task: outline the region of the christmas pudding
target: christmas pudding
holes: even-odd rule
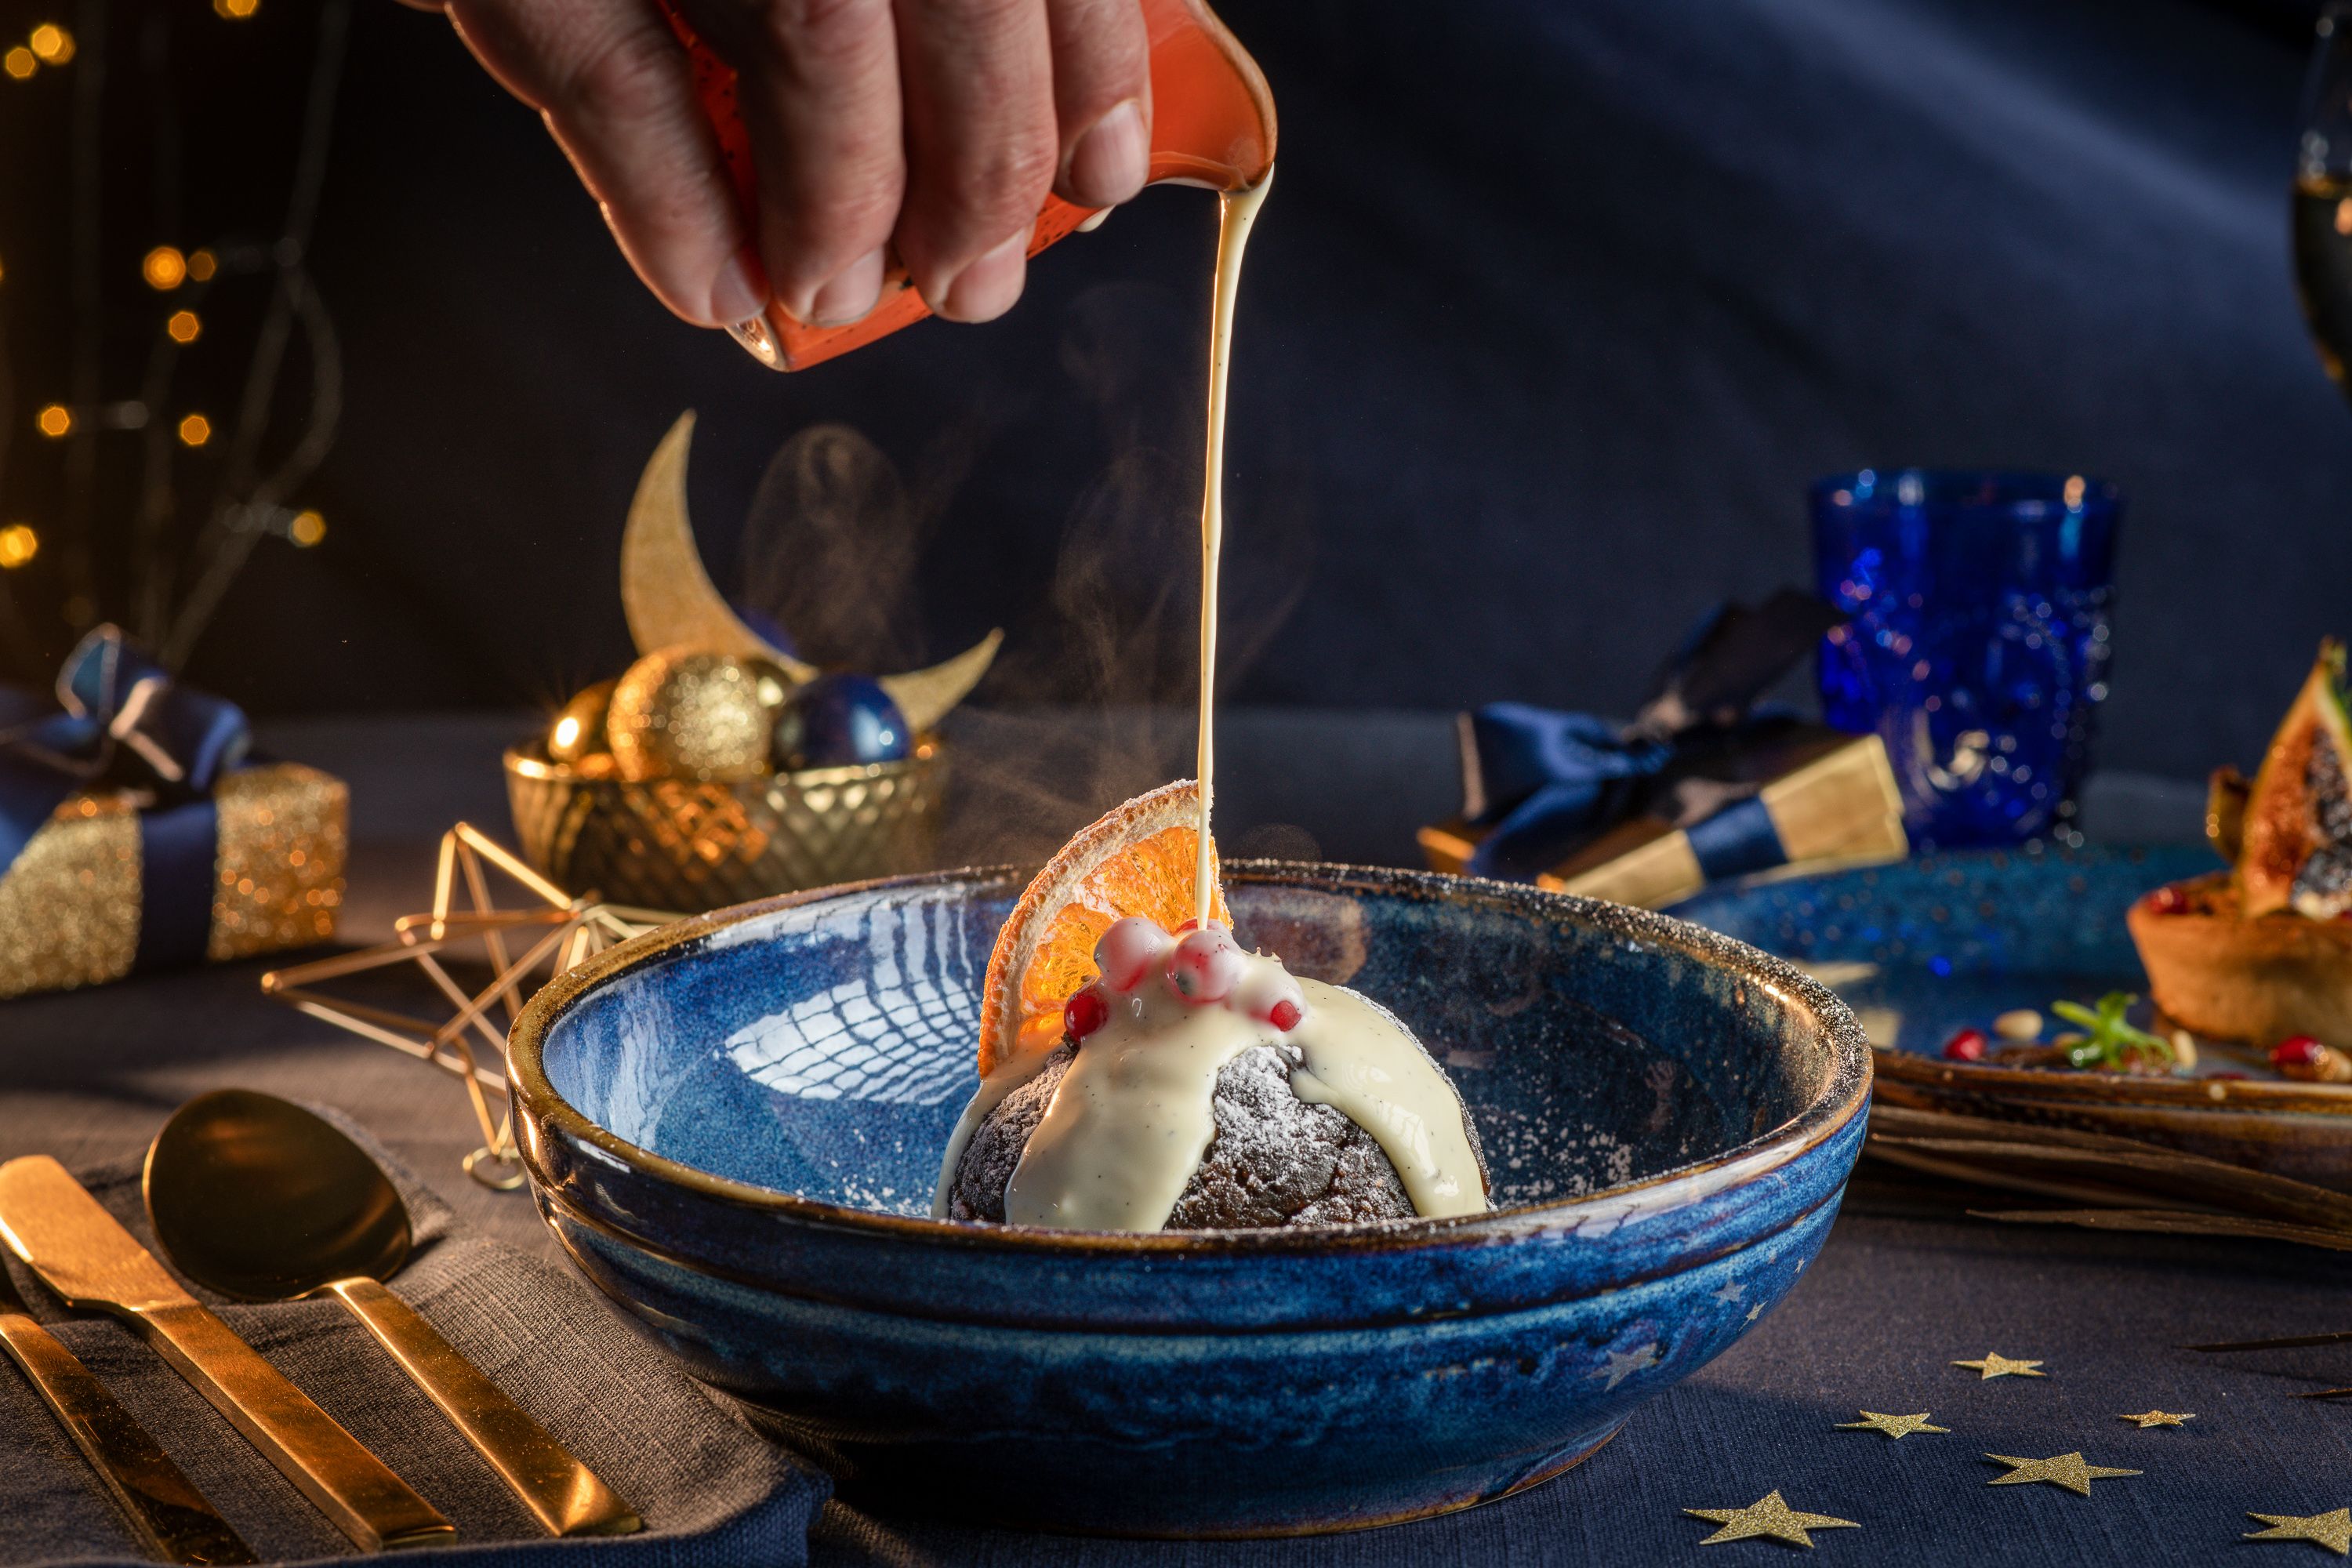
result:
[[[1379,1004],[1342,987],[1289,974],[1277,956],[1247,952],[1234,937],[1214,883],[1214,850],[1200,855],[1197,788],[1182,782],[1128,803],[1075,838],[1033,882],[999,936],[985,982],[979,1089],[950,1141],[933,1207],[938,1217],[1099,1231],[1202,1230],[1347,1224],[1485,1213],[1490,1190],[1475,1130],[1450,1079],[1403,1024]],[[1188,914],[1203,862],[1210,891],[1205,912]]]

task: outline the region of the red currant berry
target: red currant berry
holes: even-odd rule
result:
[[[2177,885],[2167,885],[2158,889],[2147,896],[2147,903],[2153,911],[2159,914],[2175,914],[2184,912],[2189,907],[2189,898]]]
[[[1173,941],[1156,922],[1143,916],[1129,916],[1114,922],[1098,940],[1095,949],[1095,962],[1105,984],[1118,993],[1130,991],[1152,968],[1160,963]]]
[[[1249,1017],[1272,1024],[1278,1031],[1288,1032],[1304,1016],[1305,995],[1297,983],[1275,962],[1262,961],[1247,965],[1247,971],[1236,986],[1227,1005]],[[1282,1022],[1285,1007],[1288,1008],[1289,1022]]]
[[[2326,1048],[2321,1042],[2309,1036],[2295,1036],[2283,1040],[2273,1047],[2270,1056],[2273,1065],[2282,1069],[2315,1067],[2322,1058],[2322,1053]]]
[[[1108,1021],[1109,1005],[1097,988],[1090,986],[1074,994],[1066,1005],[1064,1017],[1066,1037],[1073,1041],[1081,1040],[1100,1029]]]
[[[1181,998],[1197,1005],[1219,1002],[1230,994],[1242,977],[1245,957],[1224,928],[1213,924],[1185,933],[1169,957],[1167,972],[1170,982]]]
[[[1989,1041],[1983,1031],[1974,1027],[1964,1027],[1954,1034],[1943,1046],[1942,1054],[1946,1059],[1965,1062],[1980,1062],[1985,1058]]]

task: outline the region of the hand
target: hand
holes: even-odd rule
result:
[[[730,325],[759,315],[772,297],[799,321],[834,326],[862,319],[878,301],[887,248],[894,248],[931,310],[948,320],[982,322],[1004,313],[1022,292],[1030,226],[1049,187],[1080,206],[1105,207],[1131,198],[1146,180],[1151,110],[1146,29],[1138,0],[679,0],[689,25],[735,66],[756,169],[759,210],[748,234],[692,85],[687,55],[653,0],[409,0],[446,13],[467,45],[501,84],[543,114],[642,279],[678,316],[701,325]]]

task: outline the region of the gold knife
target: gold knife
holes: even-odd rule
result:
[[[0,1164],[0,1238],[70,1306],[104,1310],[125,1319],[297,1487],[357,1544],[368,1550],[444,1543],[456,1533],[447,1521],[184,1289],[56,1160],[30,1155]]]
[[[25,1311],[4,1267],[0,1268],[0,1347],[18,1365],[105,1485],[151,1554],[169,1563],[196,1565],[253,1564],[258,1561],[245,1542],[102,1383],[63,1344]]]

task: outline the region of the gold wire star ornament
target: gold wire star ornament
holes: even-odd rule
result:
[[[478,1060],[470,1035],[478,1036],[502,1068],[506,1035],[491,1016],[500,1012],[508,1027],[538,986],[617,942],[680,918],[674,914],[572,897],[479,830],[461,821],[442,837],[431,910],[395,921],[394,942],[264,973],[261,991],[309,1016],[440,1067],[463,1082],[484,1142],[463,1162],[467,1173],[495,1190],[512,1191],[524,1182],[513,1137],[511,1106],[494,1114],[489,1097],[509,1095],[504,1073]],[[456,1012],[445,1019],[422,1018],[316,991],[318,984],[404,963],[415,963]],[[488,986],[471,994],[453,977],[441,957],[475,942],[492,973]],[[492,899],[488,870],[495,868],[528,892],[539,907],[502,910]],[[460,881],[471,910],[456,908]]]
[[[2193,1413],[2171,1413],[2153,1409],[2141,1413],[2118,1415],[2117,1419],[2134,1423],[2141,1429],[2163,1426],[2179,1427],[2196,1418]]]
[[[1684,1513],[1721,1527],[1698,1543],[1713,1544],[1762,1536],[1811,1550],[1813,1544],[1808,1532],[1816,1530],[1860,1527],[1856,1521],[1790,1510],[1777,1489],[1759,1501],[1740,1510],[1685,1509]]]
[[[1858,1413],[1864,1418],[1854,1422],[1835,1424],[1840,1430],[1867,1430],[1880,1432],[1895,1441],[1916,1431],[1936,1434],[1948,1433],[1950,1429],[1930,1424],[1930,1413],[1909,1415],[1889,1415],[1863,1410]]]
[[[2142,1475],[2140,1470],[2088,1465],[2080,1451],[2042,1459],[2034,1459],[1990,1454],[1984,1458],[2011,1468],[2010,1472],[1987,1482],[1994,1486],[2028,1484],[2044,1481],[2084,1496],[2090,1496],[2092,1480]]]
[[[2243,1535],[2242,1540],[2281,1542],[2302,1541],[2319,1545],[2340,1556],[2352,1554],[2352,1509],[2338,1509],[2327,1513],[2313,1516],[2274,1516],[2248,1511],[2248,1516],[2261,1521],[2271,1528]]]
[[[2043,1377],[2047,1374],[2038,1370],[2043,1363],[2038,1360],[2014,1360],[1989,1351],[1982,1359],[1953,1361],[1950,1365],[1980,1371],[1980,1381],[2009,1375]]]

